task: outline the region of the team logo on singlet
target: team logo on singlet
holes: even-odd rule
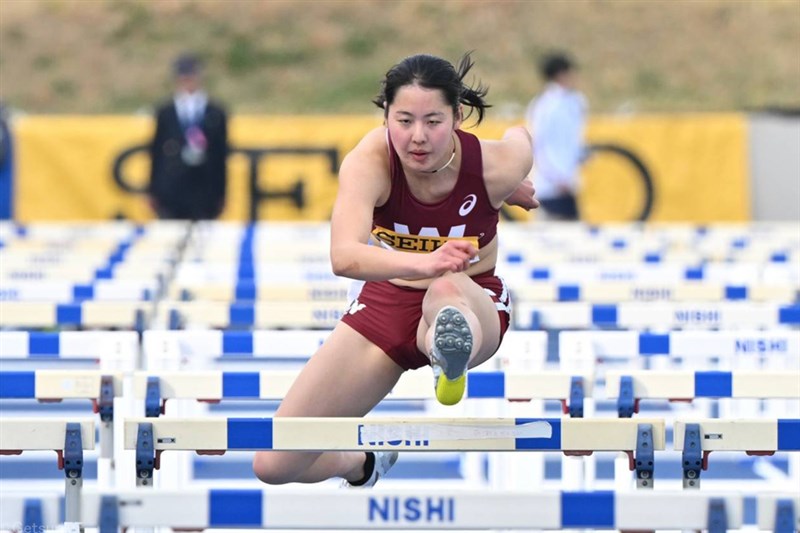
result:
[[[464,202],[459,209],[459,215],[463,217],[467,215],[472,211],[475,206],[477,202],[477,196],[474,194],[470,194],[465,197]]]
[[[359,303],[358,299],[354,299],[347,310],[346,313],[352,315],[366,307],[366,304],[363,304]]]
[[[412,234],[406,225],[395,224],[395,231],[378,226],[373,229],[372,234],[375,239],[385,247],[401,251],[420,253],[429,253],[436,250],[449,240],[465,240],[471,243],[475,248],[479,248],[478,236],[464,236],[465,225],[451,227],[449,236],[441,237],[436,228],[423,227],[418,235]]]

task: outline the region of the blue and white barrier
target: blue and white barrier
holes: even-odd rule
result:
[[[749,328],[800,327],[800,305],[757,302],[655,302],[651,303],[627,302],[616,304],[592,304],[585,302],[539,303],[521,302],[515,307],[514,322],[519,329],[588,329],[593,328],[658,329],[703,328],[707,329],[718,328],[738,329]]]

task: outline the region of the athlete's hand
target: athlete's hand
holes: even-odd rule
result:
[[[535,193],[535,189],[530,179],[524,179],[517,188],[505,201],[505,203],[511,206],[518,206],[527,210],[534,209],[539,207],[539,201],[534,197]]]
[[[465,271],[470,265],[470,260],[476,256],[478,251],[470,242],[463,240],[449,240],[434,252],[424,256],[425,262],[426,277],[435,277],[448,272],[456,273]]]

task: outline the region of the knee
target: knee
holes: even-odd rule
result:
[[[291,461],[283,460],[276,456],[280,452],[257,452],[254,457],[253,462],[253,470],[257,478],[264,483],[272,485],[280,485],[290,483],[296,481],[298,473],[291,466]]]
[[[425,299],[449,299],[461,296],[463,291],[457,281],[456,277],[464,274],[453,274],[439,277],[433,280],[426,291]]]

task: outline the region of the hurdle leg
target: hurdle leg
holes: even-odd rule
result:
[[[83,462],[83,449],[80,425],[75,423],[67,423],[65,434],[65,441],[62,458],[65,475],[65,523],[79,523],[81,519],[81,491],[83,484],[82,472]]]

